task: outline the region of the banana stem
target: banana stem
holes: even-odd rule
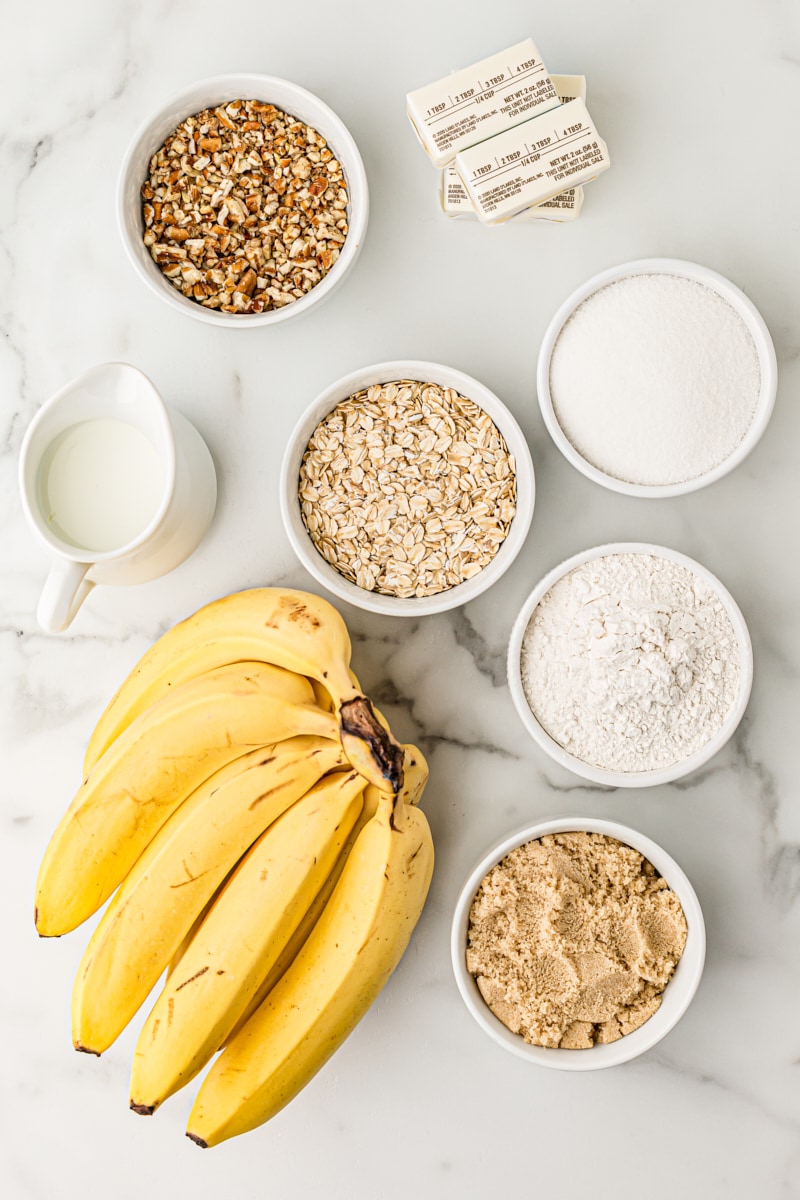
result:
[[[353,747],[352,738],[367,748],[369,756],[381,779],[386,781],[395,795],[399,792],[404,783],[404,751],[402,745],[397,743],[379,721],[368,697],[360,696],[341,703],[339,716],[343,745],[348,753],[347,741]],[[372,782],[378,783],[371,772],[366,776]]]

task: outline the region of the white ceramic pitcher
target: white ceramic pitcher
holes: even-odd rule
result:
[[[197,430],[179,413],[165,405],[151,381],[138,369],[127,363],[109,363],[97,365],[60,390],[42,406],[25,434],[20,457],[19,476],[23,508],[34,532],[55,556],[36,612],[39,623],[48,633],[66,630],[94,585],[120,586],[148,582],[174,569],[194,551],[210,525],[216,503],[216,475],[210,452]],[[105,419],[120,421],[134,427],[146,437],[160,458],[162,489],[156,513],[144,528],[127,544],[100,552],[62,540],[43,510],[40,473],[48,450],[63,432],[84,422]]]

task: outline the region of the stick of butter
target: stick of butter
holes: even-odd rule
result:
[[[531,38],[469,67],[454,72],[444,79],[407,94],[407,113],[418,138],[436,167],[442,167],[450,163],[458,152],[556,107],[559,103],[557,92]]]
[[[525,209],[508,220],[515,223],[539,220],[561,223],[576,219],[579,215],[583,204],[584,193],[582,185],[565,190],[546,202]],[[477,219],[477,214],[468,193],[456,171],[451,165],[441,171],[440,202],[443,212],[451,219]]]
[[[611,165],[607,147],[599,136],[583,101],[575,99],[553,111],[534,118],[523,125],[459,153],[454,164],[480,220],[487,224],[497,224],[532,206],[553,198],[567,187],[573,187],[592,179]]]
[[[517,221],[542,220],[565,222],[576,219],[580,213],[583,201],[583,188],[579,186],[568,189],[542,204],[524,210],[512,219]],[[445,214],[452,219],[477,219],[477,215],[468,194],[453,166],[446,166],[441,173],[440,188],[440,203]],[[586,101],[586,80],[584,75],[562,75],[552,74],[551,77],[562,105],[576,98]]]

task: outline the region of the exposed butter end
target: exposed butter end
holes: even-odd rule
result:
[[[574,99],[580,99],[586,102],[586,77],[582,75],[563,75],[551,74],[552,81],[562,104],[567,103]]]

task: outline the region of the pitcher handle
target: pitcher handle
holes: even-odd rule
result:
[[[94,586],[93,582],[85,578],[93,564],[61,559],[53,561],[37,609],[37,619],[41,628],[47,632],[52,633],[64,631],[72,622],[82,604]]]

